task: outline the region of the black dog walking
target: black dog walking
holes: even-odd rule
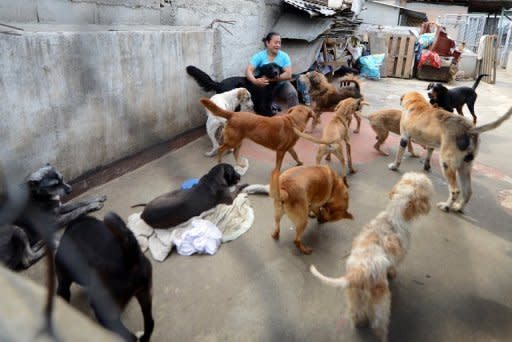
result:
[[[456,109],[459,114],[463,116],[462,108],[465,103],[473,117],[474,124],[476,124],[477,119],[474,111],[474,107],[477,97],[476,89],[480,81],[485,76],[489,76],[486,74],[480,74],[478,77],[472,87],[458,87],[451,89],[446,88],[440,83],[429,83],[427,90],[432,90],[428,94],[431,104],[437,104],[437,106],[451,112]]]

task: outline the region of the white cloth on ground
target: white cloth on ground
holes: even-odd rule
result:
[[[222,242],[227,242],[236,239],[250,228],[254,221],[254,213],[247,194],[241,193],[235,199],[231,205],[221,204],[177,226],[166,229],[155,229],[146,224],[140,217],[140,213],[135,213],[129,216],[127,226],[134,234],[143,252],[149,249],[151,254],[154,259],[161,262],[168,256],[174,245],[179,255],[191,255],[195,253],[214,255]]]

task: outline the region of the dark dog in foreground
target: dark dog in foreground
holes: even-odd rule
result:
[[[83,216],[70,223],[63,236],[55,257],[56,272],[58,280],[57,294],[69,302],[70,298],[70,285],[75,282],[87,288],[90,295],[90,303],[98,320],[104,327],[117,333],[129,341],[136,341],[137,337],[126,328],[121,321],[120,314],[132,297],[136,297],[142,310],[144,322],[144,333],[139,341],[149,341],[154,327],[154,321],[152,315],[152,265],[142,252],[133,234],[117,214],[111,212],[105,215],[103,222],[91,216]],[[77,253],[85,260],[88,267],[80,271],[73,262]],[[113,305],[105,306],[110,301]]]
[[[472,87],[458,87],[450,89],[447,88],[440,83],[430,83],[426,89],[431,91],[428,94],[430,99],[430,103],[451,112],[455,109],[457,110],[458,114],[463,115],[462,107],[466,104],[473,118],[473,123],[476,124],[477,118],[474,111],[474,105],[477,98],[476,89],[480,81],[486,74],[480,74],[478,77]]]
[[[214,81],[210,76],[201,70],[194,66],[191,65],[186,68],[188,74],[193,77],[203,90],[208,91],[214,91],[218,94],[240,87],[246,88],[251,93],[251,98],[254,104],[254,111],[259,114],[267,116],[273,116],[272,106],[273,92],[277,82],[271,82],[267,87],[260,87],[255,85],[245,77],[233,77],[227,78],[219,82]],[[277,63],[268,63],[256,69],[254,74],[258,77],[266,77],[271,80],[276,79],[284,71]]]
[[[61,197],[70,193],[72,189],[70,185],[64,182],[63,177],[54,167],[48,164],[30,175],[18,190],[19,193],[26,192],[26,202],[18,208],[18,213],[8,221],[0,225],[0,261],[13,270],[28,268],[43,256],[45,251],[41,235],[37,228],[38,223],[34,218],[33,212],[35,212],[49,216],[54,220],[56,228],[65,226],[74,219],[84,214],[101,209],[106,198],[102,196],[79,202],[62,205]],[[4,193],[5,201],[0,201],[0,208],[10,199]],[[51,238],[55,229],[47,232]]]
[[[162,195],[145,204],[138,204],[131,207],[146,205],[141,216],[145,223],[154,228],[168,228],[173,227],[188,220],[193,217],[222,203],[227,204],[231,204],[239,191],[243,186],[238,186],[238,191],[231,192],[230,187],[235,186],[240,180],[240,176],[230,164],[221,163],[213,167],[207,174],[200,178],[199,183],[189,189],[184,190],[180,189]]]

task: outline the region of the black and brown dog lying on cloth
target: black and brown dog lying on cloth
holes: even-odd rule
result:
[[[186,68],[188,74],[193,77],[203,90],[208,91],[214,91],[218,94],[240,87],[246,88],[250,93],[254,106],[254,111],[259,114],[266,116],[273,116],[272,105],[272,100],[273,92],[277,83],[275,82],[270,82],[268,86],[260,87],[255,85],[245,77],[240,76],[226,78],[220,82],[215,81],[207,74],[205,72],[194,66],[191,65]],[[264,76],[272,80],[277,78],[284,71],[277,63],[269,63],[259,67],[255,71],[256,78]]]
[[[238,193],[245,185],[237,186],[236,191],[232,192],[230,188],[236,185],[240,180],[240,176],[231,164],[221,163],[212,168],[207,174],[201,177],[196,185],[189,189],[179,189],[159,196],[146,204],[137,204],[131,207],[141,206],[145,206],[141,218],[145,223],[154,228],[167,228],[176,226],[222,203],[227,204],[231,204]]]
[[[430,103],[451,112],[455,109],[457,110],[458,114],[463,115],[462,107],[466,104],[473,118],[473,123],[476,124],[477,118],[474,111],[474,105],[477,98],[476,89],[480,81],[485,76],[489,76],[486,74],[480,74],[471,88],[466,86],[449,89],[444,86],[440,83],[430,83],[426,89],[431,91],[428,94],[430,99]]]

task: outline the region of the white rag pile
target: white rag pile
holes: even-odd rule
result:
[[[161,262],[168,256],[174,245],[179,255],[191,255],[195,253],[214,255],[222,242],[227,242],[235,239],[244,233],[252,226],[254,219],[254,212],[246,193],[240,193],[235,199],[231,205],[221,204],[177,226],[166,229],[155,229],[146,224],[140,217],[140,213],[135,213],[129,216],[127,226],[134,234],[143,252],[149,249],[153,258]]]

